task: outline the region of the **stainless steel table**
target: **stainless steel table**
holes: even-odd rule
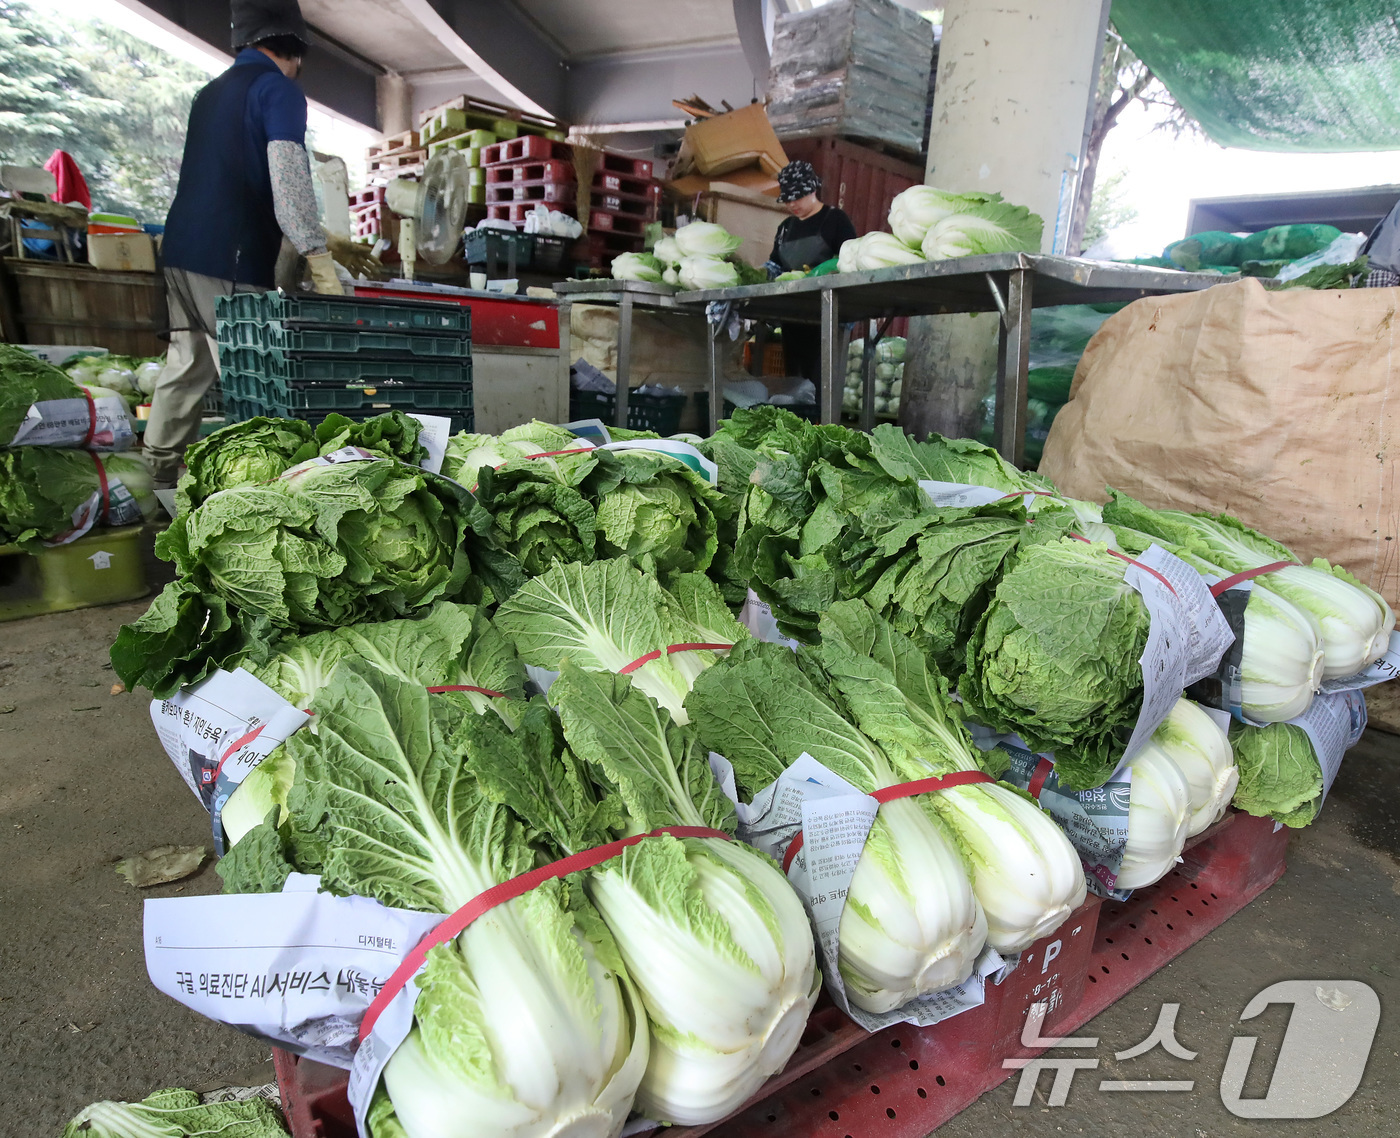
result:
[[[919,263],[866,272],[838,274],[751,286],[678,293],[671,303],[683,308],[704,310],[711,303],[732,304],[743,317],[819,324],[821,329],[821,401],[823,422],[838,422],[844,363],[840,328],[843,323],[882,320],[895,317],[997,311],[1000,315],[995,438],[999,452],[1017,466],[1023,465],[1029,359],[1030,315],[1032,307],[1129,301],[1148,296],[1199,290],[1234,278],[1038,254],[1010,253]],[[711,323],[709,341],[710,431],[716,430],[721,408],[719,355],[715,340],[722,326]],[[866,350],[866,414],[873,416],[873,350]]]
[[[635,307],[672,310],[677,308],[675,297],[679,290],[673,285],[628,280],[594,279],[562,282],[552,285],[559,298],[559,313],[561,344],[569,333],[572,303],[576,302],[618,306],[619,311],[617,345],[617,380],[615,426],[627,427],[632,339],[633,311]]]

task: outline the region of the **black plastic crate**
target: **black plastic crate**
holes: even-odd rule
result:
[[[463,359],[471,356],[471,342],[464,334],[438,335],[421,332],[391,332],[311,328],[302,326],[239,320],[218,324],[218,341],[221,345],[287,352],[350,355],[368,355],[372,357],[399,358],[406,356]]]
[[[261,416],[296,418],[317,427],[330,413],[340,414],[356,422],[361,422],[385,412],[386,408],[373,408],[358,410],[342,409],[334,411],[316,411],[312,410],[293,412],[278,407],[265,405],[258,401],[229,397],[225,402],[225,423],[234,423]],[[451,433],[474,430],[474,413],[470,410],[447,413],[444,417],[449,418]],[[443,415],[441,411],[422,409],[424,413]],[[406,411],[421,410],[413,408],[399,408]]]
[[[504,278],[512,278],[518,271],[532,268],[535,244],[534,235],[489,228],[482,229],[478,228],[467,234],[465,240],[465,256],[469,265],[486,265],[488,278],[496,278],[501,267],[505,267]]]
[[[683,394],[671,395],[642,394],[633,389],[629,392],[627,428],[634,430],[649,430],[664,436],[672,435],[678,432],[687,397]],[[614,425],[616,418],[616,399],[613,394],[591,391],[570,390],[570,420],[575,421],[592,418],[600,419],[605,425]]]
[[[284,380],[290,383],[339,385],[369,381],[407,385],[470,385],[472,377],[472,362],[470,358],[442,361],[431,359],[386,359],[358,356],[343,357],[289,354],[276,349],[264,351],[258,349],[220,344],[219,349],[220,370]]]
[[[811,423],[820,424],[821,418],[819,404],[790,404],[776,405]],[[703,435],[708,432],[709,413],[709,392],[704,390],[695,392],[694,397],[700,422],[700,431]],[[731,417],[737,406],[726,398],[722,400],[721,420]]]
[[[227,371],[222,378],[225,398],[285,409],[274,413],[309,411],[355,411],[368,409],[464,412],[473,408],[473,392],[470,385],[456,385],[440,387],[413,385],[296,386],[279,379]]]
[[[441,334],[470,332],[470,309],[455,303],[436,301],[383,300],[371,298],[339,297],[317,294],[291,294],[274,291],[265,293],[239,293],[216,298],[216,316],[219,321],[250,320],[262,323],[280,322],[322,327],[353,327],[366,330],[435,332]]]
[[[562,271],[571,241],[565,238],[549,235],[531,234],[533,242],[532,265],[534,271],[544,273]]]

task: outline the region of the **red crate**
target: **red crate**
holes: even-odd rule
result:
[[[485,185],[487,205],[514,202],[543,202],[554,205],[574,205],[576,186],[572,183],[544,182],[508,182]]]
[[[655,212],[650,210],[640,214],[628,212],[613,211],[597,208],[590,208],[588,225],[591,230],[616,232],[636,236],[642,236],[648,223],[655,221]]]
[[[522,161],[486,167],[486,185],[516,182],[563,183],[573,184],[577,181],[571,162],[555,159],[544,161]]]
[[[505,140],[484,148],[482,154],[482,165],[488,167],[530,159],[572,161],[573,149],[569,144],[558,142],[539,135],[522,135],[514,139]]]
[[[1232,812],[1188,846],[1180,865],[1156,885],[1137,891],[1127,903],[1089,899],[1056,932],[1032,945],[1003,985],[988,985],[986,1004],[928,1029],[901,1025],[867,1035],[823,998],[787,1068],[771,1079],[751,1103],[728,1118],[705,1126],[668,1128],[664,1138],[697,1138],[708,1133],[740,1138],[922,1138],[1016,1072],[1002,1062],[1041,1053],[1020,1043],[1031,1004],[1049,999],[1054,1005],[1041,1026],[1041,1036],[1069,1035],[1248,904],[1282,875],[1289,830],[1275,830],[1272,821]],[[274,1047],[274,1066],[293,1138],[354,1138],[344,1071],[300,1059]]]
[[[632,158],[628,156],[604,151],[601,156],[598,169],[600,173],[620,175],[625,178],[647,180],[652,179],[653,163],[649,160]]]

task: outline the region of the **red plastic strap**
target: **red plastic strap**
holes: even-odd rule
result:
[[[1053,493],[1046,491],[1039,491],[1021,490],[1005,493],[999,500],[1005,500],[1013,498],[1019,498],[1029,494],[1033,496],[1044,496],[1051,497],[1058,496]]]
[[[99,484],[101,504],[100,520],[105,524],[110,506],[110,490],[108,477],[104,465],[96,452],[89,451],[97,469]],[[89,395],[89,404],[92,399]]]
[[[359,1041],[367,1038],[381,1014],[413,975],[422,967],[430,949],[453,940],[476,920],[495,907],[516,898],[546,882],[600,865],[647,838],[669,835],[679,838],[714,838],[732,840],[728,833],[706,827],[668,826],[625,838],[583,851],[517,876],[491,887],[448,916],[421,939],[395,970],[367,1009],[359,1029]]]
[[[712,650],[727,651],[733,647],[733,643],[710,643],[695,642],[670,645],[665,650],[658,649],[648,653],[618,670],[617,674],[627,675],[648,663],[660,658],[663,654],[668,655],[686,651],[703,650]]]
[[[879,789],[868,795],[882,803],[965,785],[993,783],[997,780],[980,771],[963,771],[944,776],[917,780]],[[804,843],[804,834],[799,830],[784,855],[782,865],[785,874]]]
[[[1028,791],[1033,798],[1039,799],[1045,783],[1055,766],[1050,760],[1042,758],[1037,765],[1028,786]]]
[[[214,778],[216,782],[223,767],[230,757],[243,747],[257,739],[266,727],[267,723],[263,723],[240,737],[226,750],[214,772]]]
[[[429,693],[464,692],[474,692],[495,698],[508,698],[504,693],[472,685],[446,685],[426,688]]]
[[[1224,579],[1210,587],[1211,595],[1217,598],[1229,589],[1240,583],[1285,568],[1294,567],[1299,563],[1288,561],[1279,561],[1235,574]]]
[[[80,447],[85,449],[91,442],[95,434],[97,423],[97,419],[94,399],[90,391],[86,387],[82,388],[87,404],[89,416],[89,425]]]
[[[1109,554],[1131,565],[1136,566],[1159,580],[1173,595],[1177,595],[1175,589],[1163,574],[1158,571],[1120,552],[1110,549],[1106,549]],[[1088,544],[1092,544],[1091,540],[1078,534],[1071,534],[1067,535]]]

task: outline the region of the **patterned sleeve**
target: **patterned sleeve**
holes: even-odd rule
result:
[[[301,144],[284,140],[272,140],[267,147],[269,169],[275,214],[280,228],[300,254],[307,255],[325,252],[327,248],[325,235],[321,227],[307,153]]]

